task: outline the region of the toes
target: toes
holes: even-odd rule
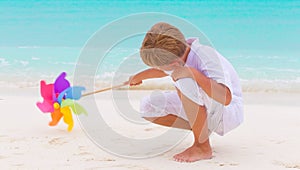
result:
[[[181,158],[181,154],[177,154],[172,157],[175,159],[180,159]]]
[[[179,159],[174,160],[181,163],[186,162],[184,160],[179,158]]]
[[[182,162],[180,163],[186,162],[190,162],[187,160],[189,159],[184,156],[180,154],[178,154],[174,156],[173,157],[176,162]]]
[[[173,156],[174,160],[177,162],[183,162],[183,160],[178,153],[177,155]]]
[[[181,162],[181,160],[179,154],[177,154],[173,156],[173,159],[177,162]]]

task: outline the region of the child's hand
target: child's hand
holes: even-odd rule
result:
[[[177,81],[178,79],[185,78],[193,78],[193,74],[191,68],[187,67],[179,66],[180,67],[176,67],[172,73],[171,76],[174,81]]]
[[[134,86],[142,84],[142,80],[139,79],[137,75],[133,75],[133,77],[132,75],[126,83],[125,81],[125,84],[129,84],[130,86]]]

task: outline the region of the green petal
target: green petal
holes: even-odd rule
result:
[[[61,104],[61,106],[62,108],[67,106],[71,107],[72,110],[74,114],[78,115],[84,113],[86,115],[87,115],[87,111],[80,105],[77,103],[73,101],[75,100],[69,99],[65,99],[67,100],[63,100]]]

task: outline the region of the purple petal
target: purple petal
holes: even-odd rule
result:
[[[57,78],[55,81],[54,85],[54,89],[55,93],[61,93],[61,92],[69,87],[70,87],[70,85],[69,81],[65,79],[66,75],[65,71],[64,73],[63,71]]]

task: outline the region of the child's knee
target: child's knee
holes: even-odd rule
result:
[[[149,108],[151,105],[149,96],[147,96],[143,98],[142,99],[140,102],[140,112],[144,112],[148,110],[149,110]]]
[[[155,107],[151,101],[151,100],[150,96],[147,96],[143,98],[142,99],[140,103],[140,113],[141,117],[149,121],[151,121],[149,117],[152,117],[153,115],[156,111],[154,107]]]
[[[198,91],[192,94],[193,93],[187,94],[182,93],[176,86],[177,93],[183,105],[193,105],[195,104],[199,106],[197,107],[204,107],[205,103],[204,102],[203,95],[205,94],[203,94]],[[198,90],[197,88],[196,90]]]

